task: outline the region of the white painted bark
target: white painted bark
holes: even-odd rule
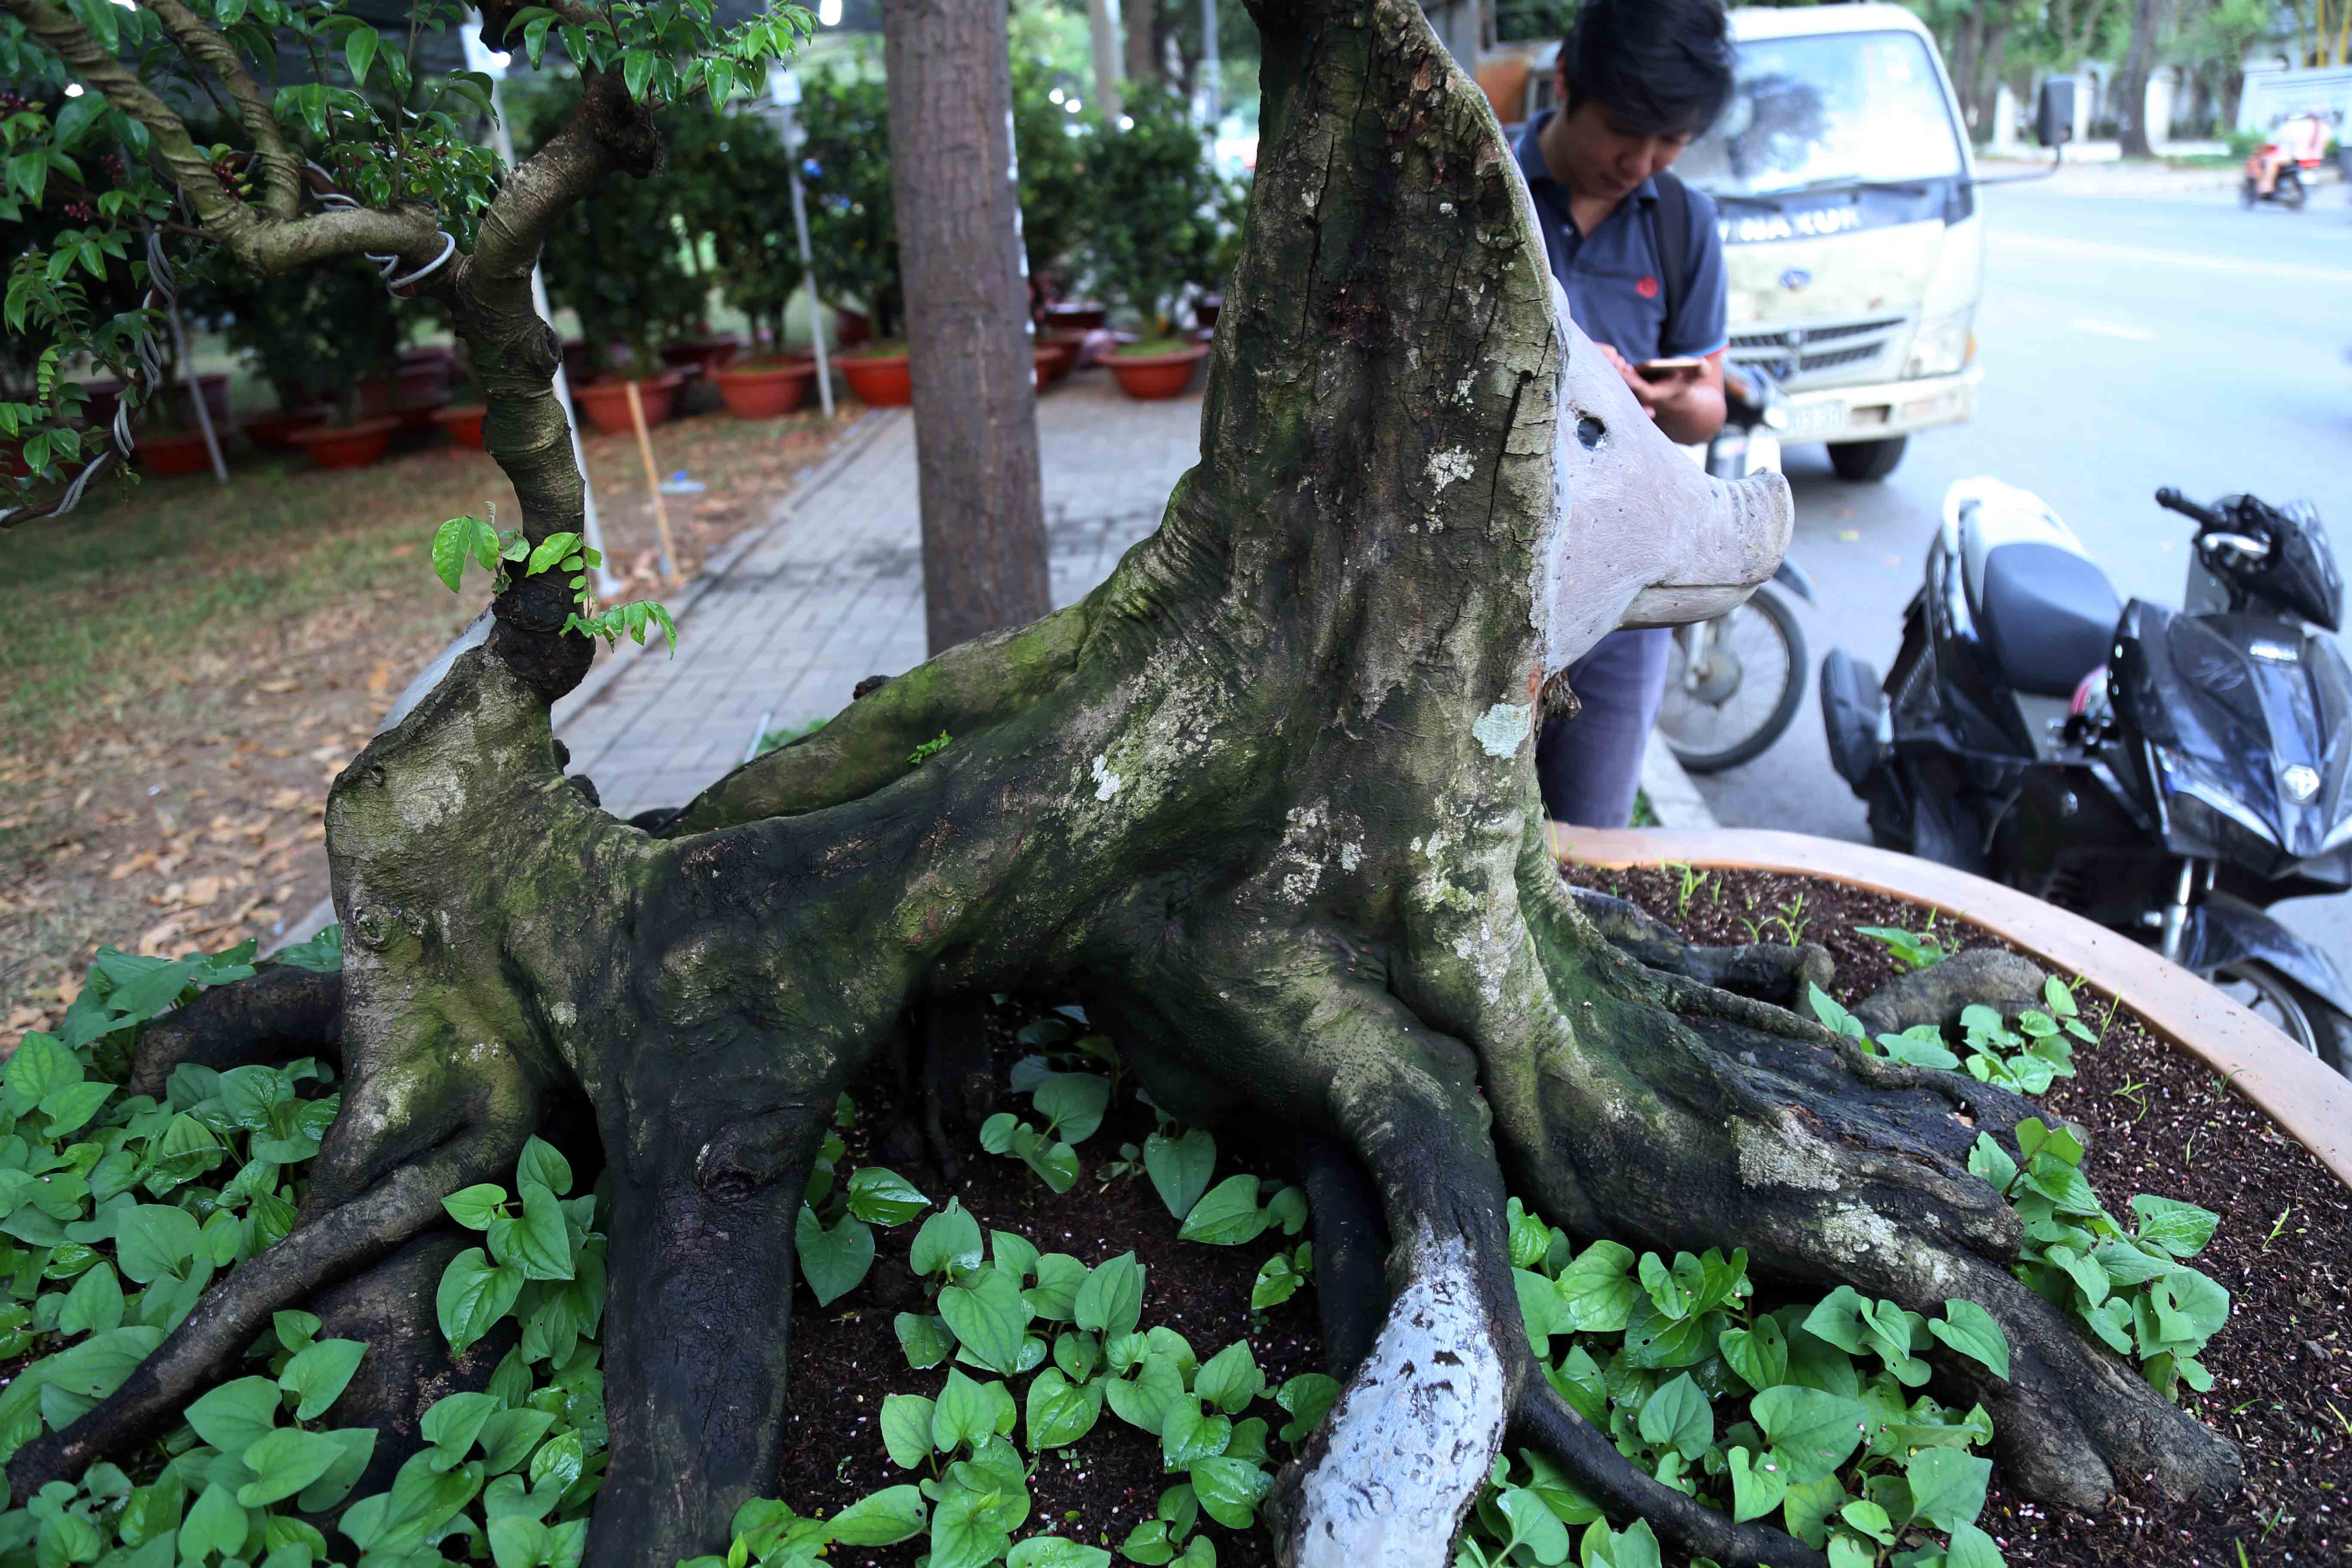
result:
[[[1301,1482],[1286,1533],[1282,1561],[1291,1568],[1443,1568],[1458,1528],[1500,1447],[1508,1409],[1506,1374],[1489,1331],[1490,1314],[1477,1287],[1467,1247],[1459,1237],[1435,1238],[1423,1229],[1410,1241],[1410,1281],[1398,1295],[1374,1348],[1327,1417],[1325,1445]]]

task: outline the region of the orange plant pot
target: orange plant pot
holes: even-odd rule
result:
[[[1206,345],[1197,344],[1187,348],[1149,355],[1111,355],[1105,360],[1126,395],[1139,400],[1159,400],[1181,395],[1190,384],[1195,365],[1209,353]]]
[[[399,417],[387,416],[360,421],[343,427],[318,426],[291,433],[291,443],[308,453],[321,468],[335,469],[359,468],[373,464],[383,456],[393,434],[401,425]]]
[[[912,402],[911,374],[908,356],[904,353],[887,355],[846,355],[838,362],[853,393],[864,403],[876,406],[906,406]]]
[[[280,450],[293,449],[292,436],[295,432],[326,423],[331,412],[323,406],[257,416],[245,420],[241,426],[248,439],[259,447]]]
[[[760,419],[780,417],[802,406],[815,375],[813,361],[796,361],[721,368],[712,374],[727,411],[739,418]]]
[[[623,434],[634,429],[627,396],[628,380],[617,377],[591,383],[578,388],[575,395],[582,408],[600,433]],[[672,372],[644,379],[636,382],[646,423],[650,427],[667,419],[680,376]]]

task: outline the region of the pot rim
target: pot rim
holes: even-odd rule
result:
[[[1129,366],[1148,368],[1171,365],[1181,362],[1196,361],[1209,353],[1209,344],[1194,343],[1182,348],[1150,354],[1124,354],[1115,351],[1104,356],[1099,363],[1114,367]]]
[[[2098,990],[2124,1000],[2153,1036],[2210,1067],[2315,1156],[2341,1182],[2352,1188],[2352,1081],[2332,1070],[2273,1026],[2201,979],[2122,934],[1989,879],[1894,851],[1788,831],[1756,829],[1585,828],[1555,823],[1548,826],[1556,859],[1607,868],[1673,864],[1809,875],[1942,909],[1990,930],[2058,972],[2081,975]]]

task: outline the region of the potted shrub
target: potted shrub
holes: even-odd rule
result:
[[[845,295],[860,302],[872,339],[890,340],[903,331],[903,290],[899,274],[889,155],[887,84],[844,69],[811,72],[803,79],[802,112],[804,194],[816,272],[829,296]],[[841,344],[857,342],[845,310],[839,319]]]
[[[374,463],[385,454],[393,435],[404,422],[399,415],[381,415],[350,419],[337,419],[292,431],[288,439],[293,446],[308,454],[321,468],[337,469],[362,467]]]
[[[767,356],[719,368],[711,375],[728,412],[740,418],[773,418],[793,412],[803,405],[816,371],[813,360],[784,356]]]
[[[680,225],[681,196],[671,180],[615,179],[602,184],[593,199],[572,205],[551,228],[542,254],[547,286],[553,302],[575,311],[588,345],[625,344],[625,365],[572,384],[574,397],[596,428],[609,433],[632,429],[625,384],[635,378],[648,425],[667,418],[680,377],[662,369],[656,345],[699,321],[705,313],[702,290],[687,267],[687,238]],[[564,91],[518,94],[519,119],[536,142],[551,136],[567,121],[579,96],[576,83]]]
[[[248,418],[243,428],[258,446],[289,448],[294,431],[328,422],[354,388],[374,379],[383,407],[396,401],[400,321],[375,268],[357,257],[301,270],[267,288],[225,285],[225,307],[234,318],[226,334],[232,346],[249,354],[278,396],[278,410]]]
[[[1143,88],[1129,102],[1129,127],[1104,134],[1087,170],[1100,203],[1090,245],[1094,270],[1108,295],[1141,320],[1140,341],[1122,347],[1106,360],[1125,391],[1139,399],[1171,396],[1182,392],[1207,347],[1176,334],[1172,314],[1186,288],[1211,274],[1219,236],[1219,211],[1226,186],[1210,162],[1208,147],[1178,98],[1163,89]]]

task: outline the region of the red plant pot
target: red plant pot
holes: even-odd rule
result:
[[[134,453],[143,468],[158,478],[174,477],[208,470],[211,460],[201,431],[180,434],[151,434],[138,437]]]
[[[762,363],[716,370],[712,375],[727,410],[738,418],[755,419],[773,418],[791,413],[803,405],[815,374],[813,360],[779,363]]]
[[[599,431],[607,434],[628,433],[635,428],[629,407],[626,378],[617,377],[588,384],[575,390],[578,404]],[[662,423],[669,416],[675,393],[681,378],[676,372],[636,381],[645,420],[648,426]]]
[[[391,437],[402,422],[396,417],[385,416],[362,420],[347,426],[334,427],[322,426],[294,432],[289,437],[292,444],[307,452],[320,468],[331,469],[353,468],[373,464],[383,456]]]
[[[872,355],[862,354],[845,355],[838,362],[853,393],[866,405],[877,406],[902,406],[911,405],[912,397],[910,367],[908,353],[901,352],[894,354]]]
[[[1145,355],[1111,355],[1105,360],[1125,393],[1137,400],[1155,400],[1174,397],[1187,390],[1196,364],[1209,353],[1206,345],[1195,344],[1183,349]]]
[[[835,344],[845,348],[866,342],[871,339],[872,330],[870,319],[863,313],[838,307],[834,310],[835,331]]]
[[[297,431],[325,423],[331,416],[331,409],[321,406],[252,416],[242,422],[241,427],[250,441],[262,447],[279,450],[293,450],[291,437]]]
[[[436,361],[405,365],[394,374],[368,374],[356,380],[361,414],[371,416],[395,413],[409,423],[419,426],[429,423],[431,412],[448,402],[447,364]]]
[[[1072,343],[1041,342],[1034,345],[1033,353],[1036,385],[1041,390],[1061,380],[1067,373],[1075,357],[1076,346]]]
[[[1099,304],[1066,302],[1048,305],[1043,313],[1043,323],[1051,329],[1084,331],[1103,328],[1107,323],[1107,308]]]
[[[658,351],[665,363],[678,369],[693,367],[709,375],[732,362],[745,345],[739,334],[683,340],[664,346]]]
[[[449,433],[456,444],[478,450],[485,449],[483,425],[487,410],[485,405],[474,405],[444,407],[432,412],[430,419]]]
[[[1080,351],[1087,334],[1082,331],[1056,330],[1037,332],[1035,342],[1040,352],[1054,351],[1054,362],[1044,369],[1046,380],[1057,383],[1076,368]]]

